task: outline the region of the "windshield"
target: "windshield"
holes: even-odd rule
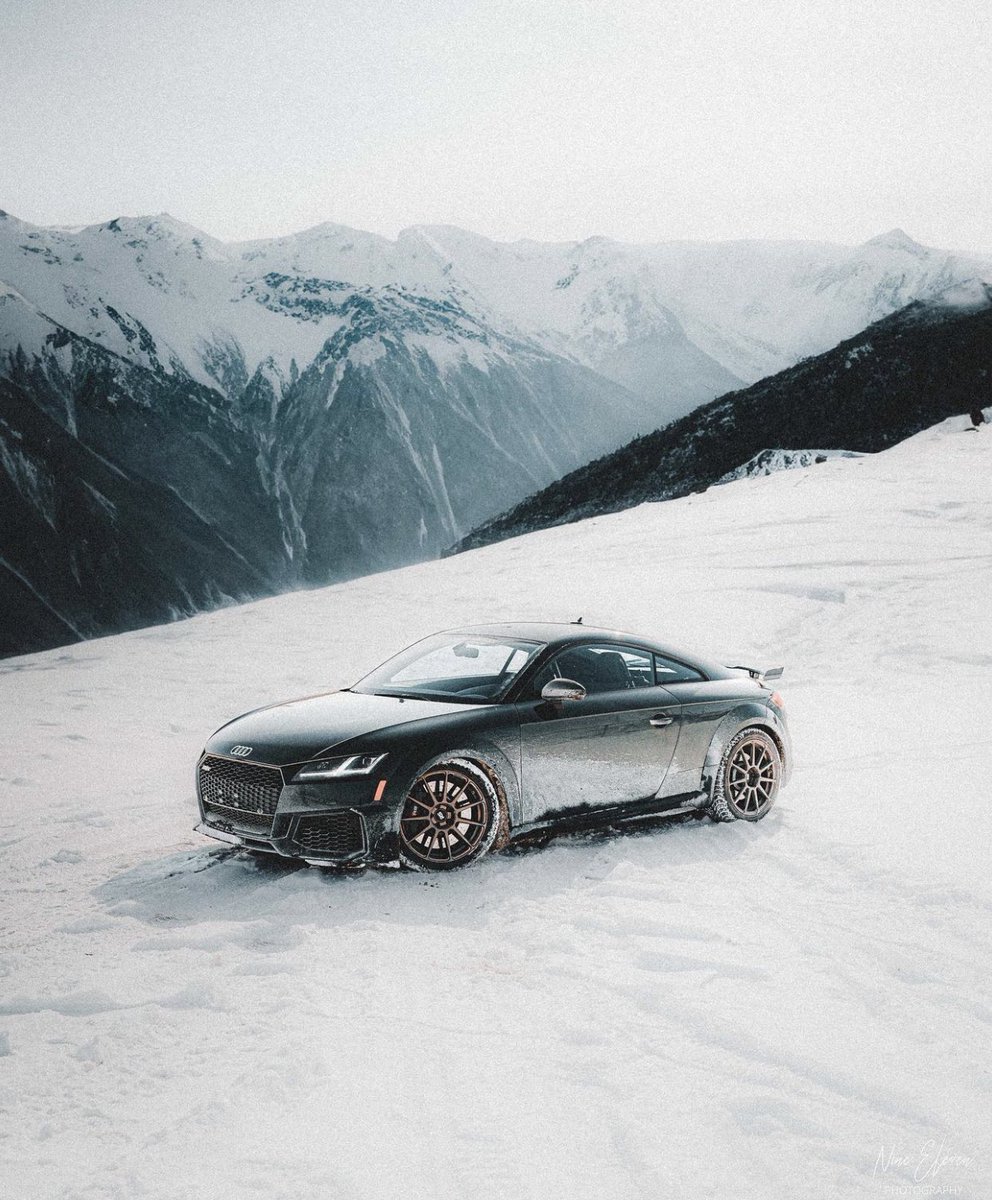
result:
[[[456,633],[437,634],[414,645],[388,661],[356,684],[351,690],[360,693],[476,703],[489,703],[501,698],[524,668],[543,647],[541,643],[510,637],[480,636]]]

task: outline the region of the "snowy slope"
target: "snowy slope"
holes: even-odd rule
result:
[[[0,957],[0,1125],[5,1194],[24,1200],[354,1197],[539,1197],[543,1200],[674,1196],[765,1199],[879,1197],[898,1187],[946,1186],[973,1200],[992,1194],[988,1139],[990,836],[987,817],[992,633],[986,610],[992,547],[992,437],[956,418],[883,453],[738,481],[706,493],[530,535],[454,558],[0,664],[4,942]],[[796,740],[797,772],[773,813],[759,826],[688,824],[614,836],[561,839],[547,850],[498,856],[443,881],[386,872],[345,879],[311,870],[264,869],[193,836],[192,767],[205,735],[229,715],[265,701],[345,684],[414,636],[465,620],[582,616],[589,622],[646,631],[728,660],[787,665],[783,687]]]

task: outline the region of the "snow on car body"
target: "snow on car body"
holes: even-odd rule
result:
[[[196,769],[202,832],[233,844],[322,864],[399,861],[422,870],[461,866],[524,835],[695,810],[721,820],[762,818],[791,772],[791,745],[781,700],[757,672],[712,663],[642,637],[576,625],[510,623],[467,627],[435,635],[410,647],[348,689],[257,709],[226,724],[210,738]]]

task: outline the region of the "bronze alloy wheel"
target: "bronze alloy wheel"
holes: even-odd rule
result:
[[[743,816],[756,816],[769,806],[774,796],[777,775],[776,766],[764,738],[752,737],[741,742],[728,762],[726,784],[728,802]]]
[[[725,750],[718,773],[716,787],[709,811],[714,819],[724,821],[738,819],[756,821],[764,817],[774,803],[781,781],[781,755],[775,740],[765,730],[750,727],[735,735]]]
[[[485,774],[471,763],[439,763],[418,777],[408,794],[400,822],[401,859],[408,865],[424,869],[450,869],[482,856],[491,846],[496,832],[498,801],[495,791]]]

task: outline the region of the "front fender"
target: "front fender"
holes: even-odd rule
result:
[[[477,739],[470,746],[454,745],[423,759],[406,755],[389,781],[383,800],[393,812],[397,831],[400,816],[408,793],[418,775],[437,764],[459,758],[477,762],[490,774],[503,794],[507,805],[511,827],[522,822],[522,800],[517,772],[505,748],[490,739]]]

